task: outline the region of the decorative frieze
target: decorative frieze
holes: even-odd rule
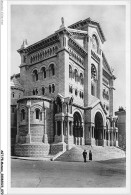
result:
[[[56,54],[58,50],[58,46],[56,45],[51,46],[53,47],[49,47],[45,49],[38,51],[40,52],[33,53],[33,54],[29,56],[29,64],[33,64],[37,62],[39,62],[43,60],[53,56],[56,55]]]

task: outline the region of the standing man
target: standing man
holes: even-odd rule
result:
[[[84,162],[86,163],[86,159],[87,153],[85,149],[83,153]]]

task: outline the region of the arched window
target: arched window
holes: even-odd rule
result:
[[[21,111],[21,121],[25,120],[25,110],[23,108]]]
[[[97,73],[96,68],[94,64],[92,64],[91,67],[91,78],[96,79],[97,75]]]
[[[36,114],[36,119],[39,119],[40,117],[40,110],[38,109],[35,110]]]
[[[77,83],[78,80],[78,72],[75,68],[74,74],[74,78]]]
[[[92,47],[95,52],[98,52],[99,44],[98,45],[98,40],[95,34],[94,36],[93,34],[92,39]]]
[[[33,73],[33,81],[37,81],[38,79],[38,74],[37,70],[34,70]]]
[[[83,75],[84,74],[80,73],[80,84],[83,85],[84,79],[83,80]]]
[[[42,67],[41,71],[42,73],[42,78],[46,78],[46,71],[45,67]]]
[[[45,93],[45,89],[46,88],[42,87],[42,95],[46,94]]]
[[[72,78],[73,74],[72,76],[72,68],[70,64],[69,67],[69,78]]]
[[[56,85],[52,84],[52,93],[56,92],[55,91],[55,86]]]
[[[51,64],[49,67],[49,76],[54,76],[55,74],[55,69],[54,64]]]

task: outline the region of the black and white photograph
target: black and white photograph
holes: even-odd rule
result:
[[[6,9],[7,17],[3,16],[1,27],[3,24],[2,39],[2,45],[6,45],[3,51],[2,62],[4,63],[4,54],[6,57],[7,65],[5,69],[7,90],[5,101],[7,100],[7,118],[4,124],[3,115],[1,111],[2,131],[2,143],[1,152],[4,172],[7,166],[7,171],[3,179],[7,189],[1,188],[9,194],[108,194],[126,194],[130,193],[130,79],[130,9],[130,1],[124,1],[37,1],[30,1],[6,1]],[[7,28],[4,35],[4,21]],[[4,108],[3,101],[1,102],[2,108]],[[6,123],[6,127],[2,126]]]

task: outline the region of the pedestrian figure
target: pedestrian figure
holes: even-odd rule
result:
[[[86,159],[87,153],[85,149],[83,153],[84,162],[86,162]]]
[[[92,160],[92,153],[90,149],[89,154],[89,160]]]

